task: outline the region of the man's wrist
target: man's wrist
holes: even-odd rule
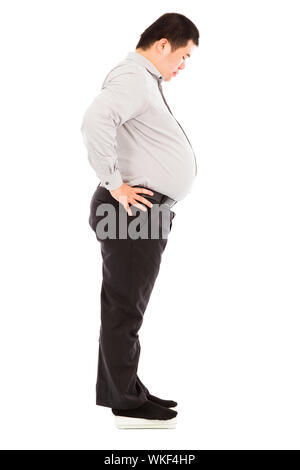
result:
[[[107,189],[110,190],[118,189],[123,183],[122,177],[118,169],[114,171],[114,173],[106,175],[98,175],[101,181],[101,185]]]

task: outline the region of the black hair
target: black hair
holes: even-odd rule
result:
[[[176,13],[166,13],[161,16],[153,23],[140,35],[140,39],[136,47],[145,50],[149,48],[153,43],[165,37],[170,43],[172,52],[181,47],[185,47],[190,39],[197,47],[199,43],[199,31],[192,21],[182,14]]]

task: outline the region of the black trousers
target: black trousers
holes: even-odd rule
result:
[[[147,224],[148,228],[148,238],[134,238],[129,236],[128,226],[136,217],[141,216],[142,212],[134,206],[130,206],[134,216],[128,215],[123,205],[113,197],[107,189],[99,185],[94,193],[90,205],[89,223],[97,238],[100,243],[102,259],[102,282],[100,299],[101,311],[101,318],[96,389],[96,405],[122,409],[134,408],[144,404],[150,392],[137,375],[138,365],[141,347],[138,333],[143,321],[143,317],[160,268],[161,259],[167,243],[167,238],[172,226],[172,220],[176,214],[166,205],[157,203],[148,195],[140,194],[165,211],[168,220],[167,229],[163,234],[161,229],[158,238],[151,238],[151,213],[154,209],[148,207],[139,226]],[[109,203],[113,207],[117,216],[116,224],[117,232],[116,237],[104,238],[102,231],[99,235],[97,228],[107,215],[98,210]],[[118,224],[119,211],[123,211],[126,220],[127,238],[118,237],[119,222]]]

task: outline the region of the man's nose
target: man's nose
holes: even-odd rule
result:
[[[185,67],[185,62],[183,61],[178,68],[178,69],[183,70]]]

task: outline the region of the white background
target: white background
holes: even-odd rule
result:
[[[12,449],[300,449],[299,310],[299,176],[299,1],[197,1],[105,2],[85,0],[1,1],[0,21],[1,47],[1,271],[2,275],[0,352],[1,368],[0,408],[1,448]],[[153,394],[178,401],[178,424],[174,430],[117,430],[111,410],[94,404],[100,318],[101,249],[88,223],[90,199],[99,181],[89,165],[80,130],[83,113],[99,90],[108,71],[134,49],[143,30],[165,12],[179,12],[189,17],[200,30],[200,46],[186,63],[185,71],[162,86],[167,100],[191,141],[197,157],[198,175],[191,193],[174,208],[176,215],[160,271],[140,332],[141,352],[138,374]]]

